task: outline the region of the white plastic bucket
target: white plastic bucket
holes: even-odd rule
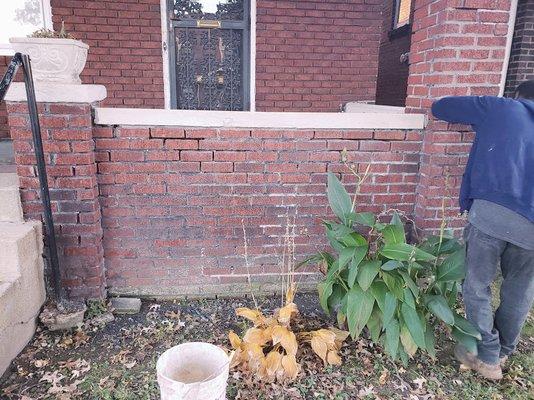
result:
[[[169,349],[162,354],[156,363],[157,377],[161,395],[161,400],[226,400],[226,389],[229,372],[229,357],[222,349],[212,344],[200,342],[192,342],[178,345]]]

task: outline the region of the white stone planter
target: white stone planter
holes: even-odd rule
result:
[[[37,82],[50,82],[72,84],[82,84],[79,76],[85,65],[89,46],[81,41],[70,39],[44,38],[10,38],[10,42],[15,52],[19,52],[30,56],[34,80]]]

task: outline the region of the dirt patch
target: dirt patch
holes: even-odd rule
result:
[[[228,348],[227,331],[232,330],[241,334],[248,326],[247,322],[235,316],[235,307],[252,306],[252,302],[245,298],[159,302],[144,302],[141,313],[129,316],[117,316],[115,320],[104,326],[94,326],[87,322],[81,329],[62,333],[52,332],[39,328],[34,338],[13,364],[0,382],[3,399],[121,399],[159,399],[159,393],[156,380],[155,365],[158,356],[171,346],[188,341],[203,341]],[[325,368],[319,358],[307,347],[301,348],[297,357],[303,367],[297,380],[288,385],[260,383],[252,376],[231,370],[227,395],[228,399],[460,399],[529,399],[534,387],[534,326],[532,317],[527,324],[518,354],[512,357],[506,369],[503,381],[497,384],[481,380],[468,371],[460,371],[452,355],[452,343],[442,334],[438,335],[438,357],[436,363],[425,356],[417,356],[406,369],[391,362],[378,347],[366,340],[348,341],[341,350],[343,366]],[[296,300],[301,314],[297,319],[297,330],[312,330],[334,324],[318,307],[318,301],[315,294],[299,294]],[[274,297],[259,299],[261,309],[271,311],[280,306],[280,298]]]

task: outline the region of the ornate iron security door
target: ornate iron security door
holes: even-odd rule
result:
[[[169,47],[171,66],[171,101],[173,108],[184,109],[215,110],[249,110],[249,80],[250,16],[248,0],[168,0],[170,20]]]

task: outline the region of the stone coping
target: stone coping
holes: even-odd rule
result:
[[[82,84],[65,84],[41,82],[35,82],[34,86],[37,102],[58,103],[93,103],[105,99],[107,95],[106,87],[102,85]],[[24,82],[15,82],[11,84],[5,98],[5,102],[26,102],[26,91]]]
[[[415,130],[424,129],[427,119],[426,115],[420,114],[389,113],[379,112],[374,113],[367,110],[361,113],[356,112],[344,113],[275,112],[212,111],[117,108],[107,108],[95,107],[95,124],[102,125],[157,126],[174,126],[216,128],[236,128],[299,129],[329,129],[411,129]]]

